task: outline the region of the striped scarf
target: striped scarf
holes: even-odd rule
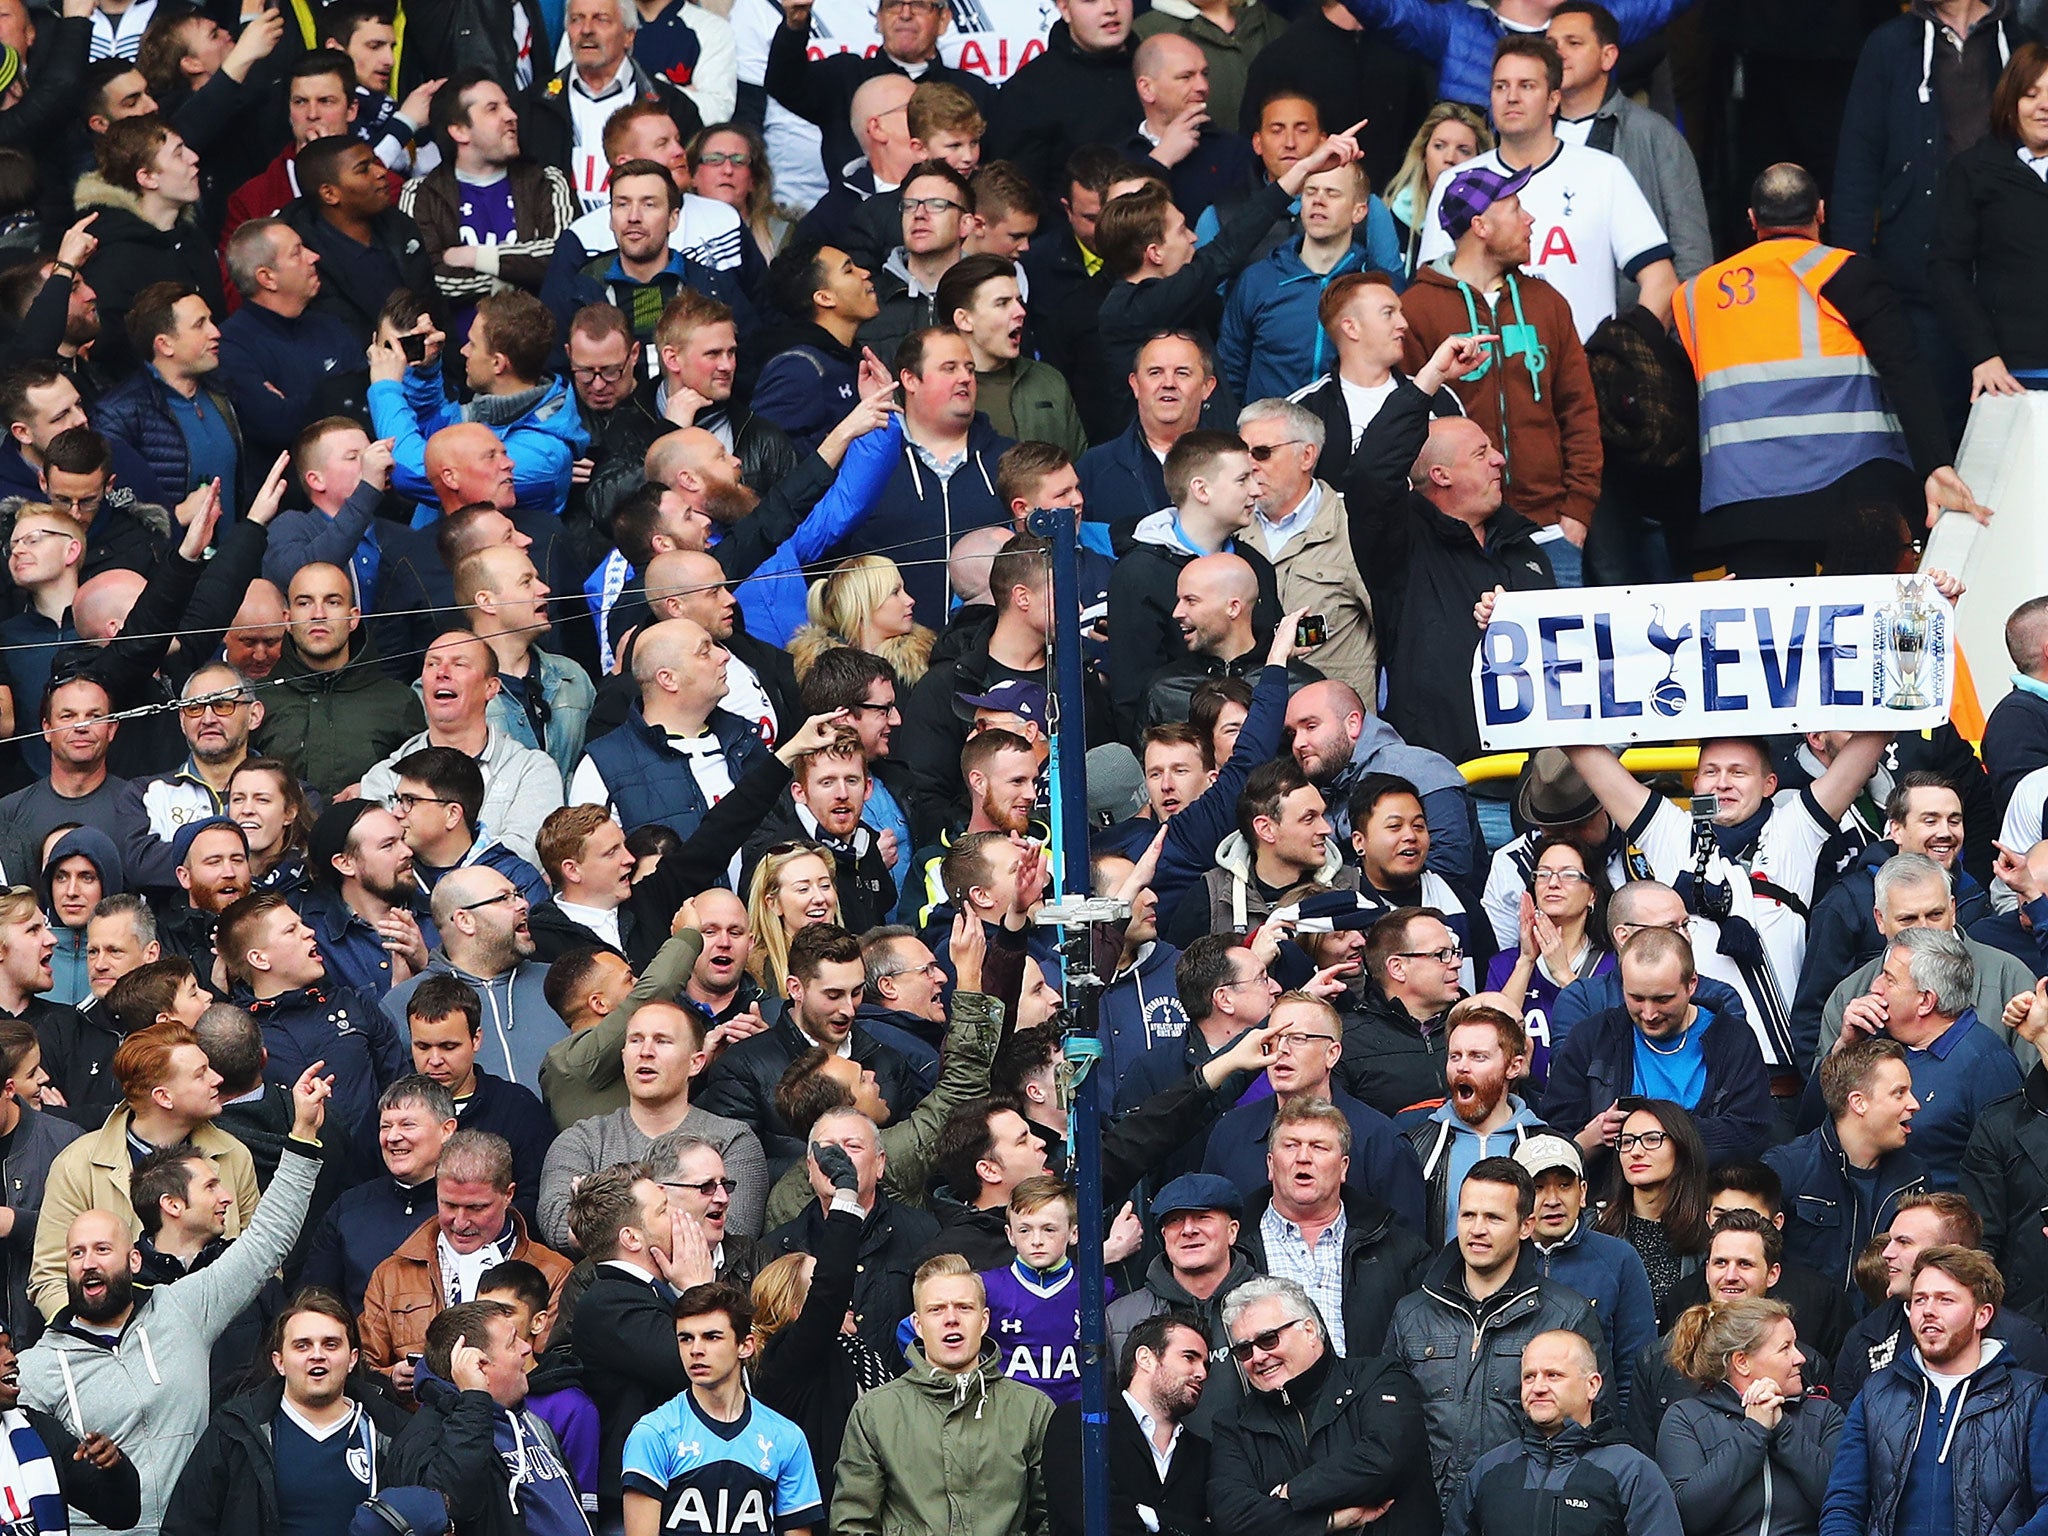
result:
[[[20,1409],[0,1412],[0,1427],[4,1427],[15,1468],[11,1477],[0,1477],[0,1504],[4,1504],[9,1529],[18,1529],[25,1516],[30,1521],[27,1527],[43,1536],[60,1536],[68,1531],[67,1511],[59,1486],[55,1464],[47,1446]]]

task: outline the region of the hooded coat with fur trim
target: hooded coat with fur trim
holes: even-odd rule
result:
[[[102,326],[94,355],[109,377],[119,377],[138,366],[126,333],[125,318],[137,295],[154,281],[183,280],[195,285],[216,317],[226,313],[220,269],[211,243],[198,223],[196,206],[186,209],[169,231],[160,229],[142,217],[138,193],[115,186],[90,172],[77,183],[76,203],[79,214],[97,213],[92,231],[99,245],[81,273],[98,297]]]

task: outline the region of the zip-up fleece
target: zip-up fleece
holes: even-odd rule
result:
[[[1216,849],[1215,866],[1204,877],[1208,895],[1210,932],[1247,932],[1263,921],[1271,906],[1257,886],[1251,847],[1241,831],[1232,831]],[[1325,861],[1310,879],[1319,884],[1350,890],[1356,888],[1359,871],[1340,856],[1335,838],[1325,840]]]
[[[1480,1302],[1466,1288],[1462,1255],[1454,1243],[1446,1247],[1429,1270],[1420,1290],[1399,1302],[1389,1330],[1386,1353],[1406,1364],[1422,1387],[1429,1428],[1429,1454],[1439,1498],[1447,1503],[1470,1469],[1489,1451],[1514,1441],[1521,1433],[1520,1370],[1522,1350],[1537,1334],[1558,1329],[1576,1331],[1594,1348],[1603,1380],[1602,1403],[1611,1400],[1613,1374],[1603,1331],[1590,1303],[1573,1290],[1541,1278],[1526,1248],[1505,1285]]]
[[[138,1530],[153,1531],[160,1526],[171,1491],[210,1417],[210,1355],[214,1342],[255,1296],[288,1253],[303,1222],[320,1163],[294,1143],[280,1159],[277,1174],[244,1235],[215,1262],[173,1284],[139,1293],[131,1316],[112,1343],[73,1319],[67,1306],[41,1341],[19,1358],[22,1404],[57,1416],[75,1435],[97,1432],[114,1441],[137,1467],[143,1493]],[[79,1522],[73,1532],[95,1532],[102,1528]]]
[[[1591,1428],[1570,1420],[1548,1437],[1526,1420],[1519,1440],[1499,1447],[1482,1457],[1455,1493],[1446,1514],[1445,1536],[1470,1536],[1476,1532],[1542,1532],[1546,1536],[1683,1536],[1678,1509],[1657,1463],[1628,1444],[1612,1426],[1597,1422]],[[1762,1536],[1782,1536],[1767,1525]]]

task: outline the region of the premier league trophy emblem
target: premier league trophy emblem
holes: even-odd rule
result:
[[[1938,608],[1927,600],[1928,585],[1918,576],[1899,580],[1894,601],[1878,610],[1873,625],[1877,652],[1878,688],[1884,707],[1905,712],[1931,707],[1937,701],[1929,689],[1929,673],[1938,663],[1932,653],[1940,650],[1942,617]]]

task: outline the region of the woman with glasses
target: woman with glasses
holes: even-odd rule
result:
[[[1802,1356],[1790,1310],[1780,1301],[1747,1297],[1731,1302],[1692,1306],[1681,1316],[1670,1334],[1669,1356],[1675,1368],[1698,1389],[1698,1396],[1675,1402],[1665,1411],[1655,1446],[1656,1459],[1672,1488],[1686,1536],[1814,1536],[1845,1417],[1844,1409],[1824,1395],[1807,1395]]]
[[[757,865],[748,886],[746,907],[754,945],[747,969],[778,1007],[784,996],[789,946],[797,931],[820,922],[843,922],[830,854],[810,843],[785,843],[772,846]]]
[[[1661,1311],[1677,1280],[1701,1267],[1708,1244],[1708,1155],[1692,1117],[1675,1102],[1657,1099],[1622,1099],[1620,1106],[1626,1113],[1616,1140],[1596,1229],[1624,1239],[1637,1250],[1649,1275],[1653,1299]]]
[[[848,646],[883,658],[895,669],[898,689],[906,692],[926,673],[937,634],[914,620],[915,602],[907,591],[900,568],[886,556],[869,554],[843,560],[825,577],[811,584],[807,603],[809,622],[795,631],[788,647],[799,684],[808,676],[819,656],[832,649]]]
[[[1578,979],[1613,970],[1615,961],[1606,944],[1604,910],[1607,894],[1604,870],[1588,862],[1582,850],[1564,841],[1543,843],[1520,906],[1518,950],[1496,954],[1487,969],[1486,988],[1503,994],[1521,1015],[1531,1043],[1530,1075],[1539,1084],[1545,1082],[1552,1043],[1547,1016],[1559,993]]]
[[[241,826],[246,836],[253,890],[295,895],[308,888],[306,857],[313,817],[300,781],[283,762],[269,757],[246,761],[230,778],[226,806],[228,816]]]
[[[705,128],[691,140],[686,152],[696,194],[731,205],[739,214],[758,254],[759,263],[743,262],[743,266],[764,263],[775,256],[794,227],[797,216],[775,202],[772,172],[763,138],[751,124],[727,122]]]

